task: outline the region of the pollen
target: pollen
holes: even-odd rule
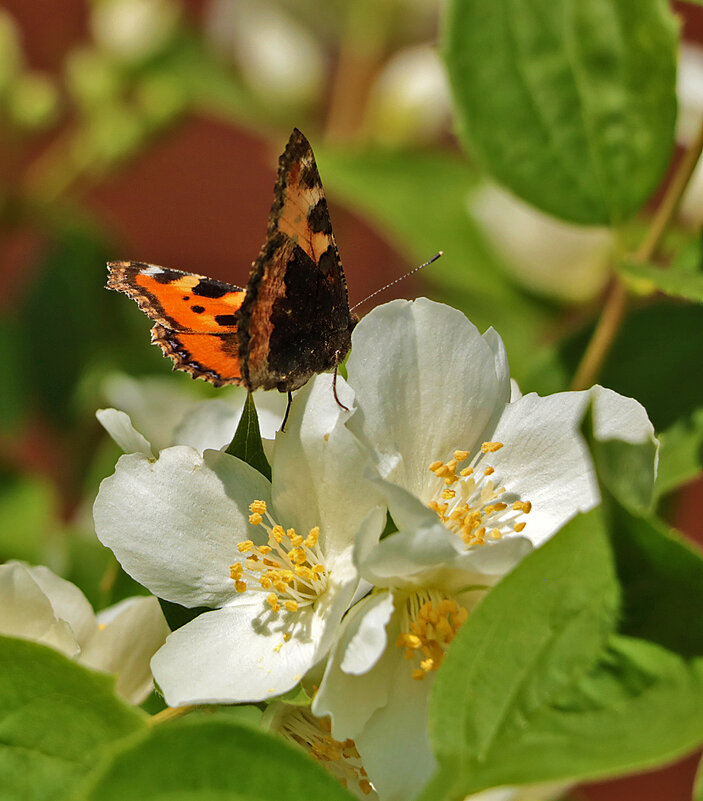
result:
[[[359,796],[371,795],[374,789],[363,766],[359,753],[353,740],[339,741],[332,737],[329,718],[317,718],[306,707],[292,707],[281,719],[278,727],[283,737],[305,750],[344,786],[355,792]]]
[[[461,538],[467,548],[478,546],[497,541],[510,534],[522,532],[527,524],[524,517],[530,513],[532,506],[531,501],[513,500],[515,493],[509,493],[505,486],[497,485],[493,477],[496,472],[494,467],[484,463],[484,457],[503,449],[504,443],[486,440],[480,445],[476,457],[468,464],[461,466],[471,457],[468,450],[455,450],[450,461],[435,460],[429,466],[429,472],[433,474],[429,481],[427,495],[427,505],[435,512],[446,527]]]
[[[230,576],[238,593],[257,590],[265,592],[265,603],[274,614],[284,611],[293,613],[313,604],[328,587],[328,574],[319,545],[320,527],[313,527],[304,537],[292,528],[285,529],[271,518],[265,501],[255,500],[250,505],[249,522],[254,526],[261,526],[268,534],[268,541],[260,545],[250,539],[237,544],[236,549],[243,558],[230,566]]]
[[[403,649],[404,657],[413,664],[411,675],[415,680],[424,680],[428,674],[438,670],[442,663],[447,649],[461,627],[468,617],[468,611],[453,599],[434,589],[424,589],[410,594],[401,612],[401,632],[396,641],[396,646]]]

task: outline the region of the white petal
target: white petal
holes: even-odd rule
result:
[[[131,703],[140,704],[153,689],[153,681],[149,664],[151,658],[158,648],[162,646],[168,634],[169,630],[157,599],[153,597],[136,597],[127,599],[99,614],[100,627],[90,639],[84,648],[79,661],[87,666],[117,675],[116,692]]]
[[[365,612],[355,630],[350,632],[351,636],[342,655],[340,669],[345,673],[353,675],[360,675],[368,671],[378,662],[387,646],[386,628],[394,609],[393,596],[389,593],[380,593],[371,597],[365,607]]]
[[[369,625],[364,619],[367,613],[371,615],[371,622],[382,626],[385,617],[384,610],[391,601],[391,592],[381,592],[364,599],[353,607],[343,621],[337,641],[330,655],[323,679],[313,701],[312,712],[318,716],[331,715],[334,736],[339,739],[354,738],[374,712],[386,703],[390,685],[398,661],[404,661],[401,650],[393,647],[399,633],[397,615],[393,615],[384,627],[385,631],[377,635],[379,644],[383,636],[389,644],[378,659],[378,649],[369,647],[362,653],[348,652],[350,645],[359,642],[359,631],[365,628],[364,641],[368,642],[370,636]],[[341,664],[346,658],[357,670],[361,668],[363,655],[368,658],[369,671],[356,675],[342,671]]]
[[[57,618],[65,621],[70,627],[81,646],[94,634],[98,626],[95,614],[89,601],[77,586],[53,573],[50,569],[44,566],[32,566],[26,568],[29,573],[46,596],[51,604]]]
[[[237,404],[216,399],[212,399],[200,402],[187,411],[175,430],[173,436],[173,444],[180,445],[187,445],[202,453],[207,449],[223,450],[231,443],[238,424],[246,395],[242,393],[241,403]]]
[[[370,476],[370,480],[378,487],[384,498],[393,521],[399,529],[425,528],[434,524],[437,520],[437,515],[409,490],[394,483],[381,478]]]
[[[633,444],[639,444],[647,442],[658,445],[652,425],[643,406],[637,401],[631,398],[623,396],[609,389],[596,385],[589,391],[593,401],[594,433],[599,441],[618,440]]]
[[[124,412],[114,409],[97,409],[96,416],[98,420],[110,436],[125,453],[141,453],[149,457],[154,457],[150,444],[146,439],[133,425],[129,416]]]
[[[380,474],[420,497],[427,480],[427,467],[433,460],[449,458],[454,449],[472,449],[482,431],[507,399],[505,377],[496,373],[496,353],[464,315],[449,307],[421,298],[414,302],[394,301],[374,309],[357,326],[352,336],[353,348],[348,364],[349,382],[355,390],[359,408],[347,425],[373,450]]]
[[[511,395],[511,386],[510,373],[507,352],[504,344],[500,336],[493,327],[489,327],[482,336],[484,340],[489,346],[494,355],[494,365],[499,386],[499,395],[501,403],[507,403]]]
[[[632,443],[654,438],[645,410],[637,402],[602,388],[595,388],[590,391],[560,393],[543,398],[532,393],[507,406],[496,428],[491,434],[491,440],[502,442],[504,446],[501,450],[486,455],[485,463],[495,467],[494,484],[505,486],[509,496],[504,500],[511,501],[513,497],[532,502],[532,511],[522,519],[527,523],[524,533],[536,546],[542,543],[577,513],[593,508],[600,499],[590,455],[580,433],[581,422],[590,399],[594,398],[594,428],[597,439],[618,438]]]
[[[312,380],[296,394],[285,431],[277,434],[272,467],[272,493],[275,510],[283,527],[292,526],[301,534],[318,525],[325,554],[337,553],[350,547],[355,535],[371,510],[385,506],[378,490],[363,480],[364,471],[370,463],[368,454],[344,425],[350,414],[339,406],[334,397],[332,386],[333,375],[323,373]],[[353,392],[340,376],[337,380],[337,393],[342,403],[350,408],[353,404]],[[381,534],[386,517],[377,515],[377,537]]]
[[[0,565],[0,634],[32,640],[57,649],[71,658],[75,658],[81,650],[76,638],[69,625],[64,621],[58,619],[49,600],[25,565],[15,562]]]
[[[394,587],[441,586],[451,593],[451,588],[475,584],[495,584],[495,578],[506,574],[534,548],[528,537],[513,535],[495,542],[466,551],[461,540],[437,522],[433,526],[412,531],[400,531],[382,540],[359,567],[363,577],[376,586]]]
[[[162,450],[158,460],[152,461],[139,454],[124,456],[118,461],[115,474],[102,482],[94,508],[96,532],[101,542],[111,548],[125,570],[157,596],[189,606],[219,606],[236,596],[229,568],[238,556],[237,543],[256,535],[257,530],[248,523],[249,505],[255,499],[269,501],[270,485],[257,471],[234,457],[215,451],[208,451],[202,456],[184,445]]]
[[[381,799],[385,801],[407,801],[416,797],[437,768],[429,743],[427,729],[427,708],[430,691],[433,682],[431,676],[422,681],[411,679],[411,663],[405,660],[397,660],[395,674],[390,683],[388,700],[385,706],[377,710],[354,739],[365,768]]]
[[[589,453],[579,433],[580,422],[588,401],[588,393],[561,393],[543,398],[531,393],[506,407],[503,415],[495,430],[490,435],[490,439],[504,444],[501,450],[486,455],[482,465],[489,465],[496,470],[491,477],[496,487],[504,486],[509,494],[501,499],[511,504],[514,500],[531,501],[532,511],[521,519],[527,523],[523,533],[537,546],[553,534],[578,512],[593,508],[600,501]]]
[[[288,629],[289,614],[271,620],[260,599],[254,605],[230,607],[201,615],[169,636],[165,644],[152,659],[153,674],[169,706],[197,703],[236,703],[264,701],[293,688],[313,664],[322,621],[312,613],[295,613],[300,621],[289,641],[285,643],[283,636]]]
[[[255,404],[257,411],[261,436],[265,443],[274,439],[281,426],[285,413],[287,405],[287,395],[279,392],[256,392],[255,399]]]
[[[437,521],[430,525],[419,529],[408,531],[400,531],[382,540],[374,549],[360,568],[362,575],[370,582],[378,586],[406,587],[425,582],[429,573],[440,570],[457,557],[457,548],[452,541],[455,537]]]

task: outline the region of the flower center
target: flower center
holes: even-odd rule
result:
[[[520,518],[530,513],[532,502],[518,500],[511,503],[501,500],[507,493],[505,486],[496,487],[491,477],[495,472],[494,468],[484,463],[484,455],[500,450],[504,444],[499,442],[484,442],[475,458],[464,467],[459,467],[469,459],[469,451],[456,450],[449,462],[436,461],[429,465],[429,469],[435,476],[430,482],[431,499],[427,505],[436,512],[445,527],[461,537],[467,547],[485,545],[487,536],[491,540],[497,540],[508,534],[522,531],[527,523]]]
[[[328,587],[328,572],[322,563],[322,555],[318,543],[320,531],[316,526],[304,537],[291,528],[286,530],[274,521],[268,512],[265,501],[257,500],[250,504],[249,522],[255,526],[262,526],[268,533],[268,542],[263,545],[256,545],[251,539],[237,544],[238,551],[246,558],[231,565],[230,574],[235,583],[236,591],[242,593],[247,590],[249,581],[255,582],[264,590],[269,591],[266,601],[273,611],[277,612],[282,608],[290,612],[294,612],[315,602]]]
[[[442,663],[447,649],[461,626],[468,617],[468,611],[454,600],[434,589],[422,589],[409,596],[401,613],[401,633],[396,642],[396,646],[404,649],[404,655],[407,660],[412,660],[414,665],[419,665],[412,670],[412,677],[417,680],[422,680],[429,673],[438,669]]]
[[[343,742],[334,739],[331,735],[331,726],[328,718],[316,718],[307,708],[297,708],[285,716],[279,726],[283,736],[306,750],[346,787],[359,790],[362,795],[369,795],[374,791],[368,778],[353,740],[349,739]]]

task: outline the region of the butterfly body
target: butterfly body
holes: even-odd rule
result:
[[[314,374],[333,369],[344,359],[351,346],[351,333],[357,319],[350,313],[345,279],[333,234],[321,181],[310,145],[296,128],[281,156],[265,244],[254,262],[246,289],[210,278],[134,261],[110,262],[107,287],[127,293],[154,322],[151,338],[174,363],[174,367],[217,385],[240,384],[251,391],[261,388],[289,392],[303,386]]]

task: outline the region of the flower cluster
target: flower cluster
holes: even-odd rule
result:
[[[103,482],[94,509],[96,532],[129,574],[161,599],[208,610],[172,633],[150,662],[155,679],[169,706],[271,702],[264,718],[270,728],[305,749],[359,796],[389,800],[414,798],[436,767],[427,737],[427,704],[433,681],[456,634],[486,593],[531,550],[545,542],[573,516],[600,503],[590,454],[578,430],[590,404],[597,438],[654,439],[645,410],[637,402],[602,388],[548,396],[522,395],[510,377],[503,342],[492,328],[482,335],[459,311],[422,299],[414,302],[395,301],[375,309],[355,328],[347,381],[337,378],[338,405],[328,375],[320,375],[296,394],[287,425],[267,447],[272,479],[222,450],[226,437],[203,434],[198,442],[215,441],[215,449],[179,442],[161,450],[126,447],[113,475]],[[310,695],[308,706],[275,699],[299,685]],[[100,414],[113,435],[120,415],[114,410]]]

